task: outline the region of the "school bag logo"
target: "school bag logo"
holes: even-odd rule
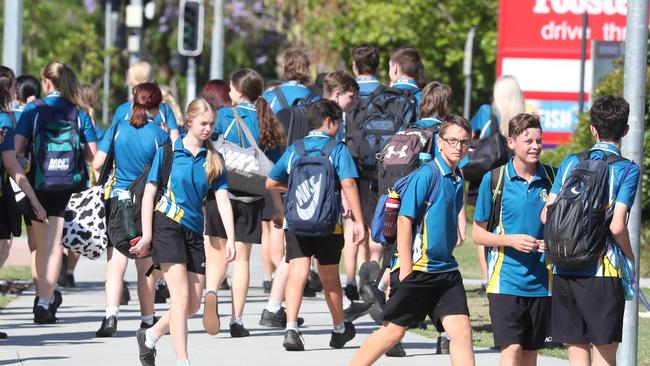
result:
[[[333,233],[339,221],[341,213],[341,202],[338,179],[335,169],[329,157],[333,150],[337,145],[336,140],[329,140],[317,156],[310,156],[308,153],[316,150],[305,150],[304,140],[300,139],[293,144],[298,159],[290,172],[284,212],[288,230],[298,236],[324,236]]]
[[[612,217],[615,197],[609,197],[608,183],[609,179],[609,164],[628,160],[614,154],[601,159],[591,160],[589,151],[577,155],[579,162],[571,171],[565,179],[555,202],[548,207],[547,220],[544,230],[544,237],[547,255],[551,263],[562,269],[579,269],[595,264],[605,249],[609,235],[609,227]],[[622,182],[630,170],[633,163],[629,161],[622,176]]]
[[[55,192],[73,189],[82,185],[86,177],[86,173],[79,132],[79,109],[75,106],[70,106],[62,110],[51,107],[42,100],[35,100],[34,104],[38,112],[38,116],[34,126],[34,148],[35,188],[42,191]]]

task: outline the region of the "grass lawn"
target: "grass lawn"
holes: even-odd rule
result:
[[[0,269],[0,280],[14,281],[15,280],[31,280],[31,271],[29,266],[7,266]],[[15,298],[15,295],[8,294],[4,294],[0,293],[0,309],[3,309],[9,302]]]

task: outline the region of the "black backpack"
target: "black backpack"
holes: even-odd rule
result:
[[[306,113],[309,103],[310,105],[317,96],[310,91],[310,94],[305,98],[298,98],[289,106],[287,99],[279,88],[272,89],[272,91],[280,103],[282,108],[276,114],[276,118],[282,123],[287,135],[287,147],[297,140],[306,137],[310,129],[306,120]]]
[[[440,124],[427,128],[410,127],[402,131],[398,131],[386,144],[380,154],[377,170],[377,176],[380,195],[384,194],[388,194],[388,189],[393,187],[396,181],[417,169],[420,165],[419,154],[422,152],[430,152],[434,138],[438,132]]]
[[[130,200],[115,200],[108,219],[108,228],[107,232],[111,242],[116,249],[129,258],[133,259],[140,258],[129,252],[131,245],[130,241],[135,238],[142,235],[141,210],[142,198],[150,170],[150,166],[146,166],[142,174],[137,177],[126,189],[130,195]],[[161,183],[158,185],[154,205],[159,201],[162,196],[164,189],[167,185],[170,177],[173,160],[173,148],[168,144],[162,145],[163,151],[163,158],[161,170]]]
[[[417,113],[417,104],[414,92],[404,89],[379,86],[367,99],[358,99],[346,116],[346,127],[345,140],[353,157],[358,164],[361,173],[369,177],[374,177],[380,154],[388,141],[399,131],[416,121]]]
[[[480,182],[485,173],[502,165],[508,162],[510,155],[510,151],[507,145],[507,141],[499,131],[498,122],[493,109],[490,121],[490,132],[489,136],[474,140],[471,144],[467,155],[469,162],[463,169],[463,175],[465,180],[471,182]]]
[[[579,162],[571,171],[563,182],[562,187],[554,203],[548,206],[547,219],[544,231],[544,237],[547,255],[552,264],[562,269],[579,269],[596,263],[606,247],[610,224],[613,212],[613,205],[608,202],[609,164],[627,160],[615,154],[610,155],[605,158],[590,160],[590,150],[577,155]],[[627,166],[622,177],[622,182],[634,163],[630,162]],[[614,196],[611,203],[615,202]]]

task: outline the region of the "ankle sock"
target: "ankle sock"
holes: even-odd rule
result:
[[[339,334],[343,334],[345,331],[345,323],[341,323],[341,324],[333,326],[333,332]]]
[[[357,283],[356,285],[356,279],[354,279],[350,281],[347,281],[346,286],[347,286],[351,285],[356,287]]]
[[[386,288],[386,287],[383,283],[379,283],[380,284],[376,287],[381,291],[384,292]]]
[[[146,339],[145,340],[145,345],[146,347],[151,349],[155,348],[156,342],[157,342],[159,338],[154,335],[152,329],[150,328],[146,330],[145,335]]]
[[[206,294],[210,292],[214,292],[215,294],[217,293],[217,289],[206,289]]]
[[[267,303],[266,310],[268,310],[270,312],[275,313],[281,309],[281,302],[270,300]]]
[[[189,366],[191,365],[189,360],[185,359],[187,360],[177,360],[176,362],[177,366]]]
[[[37,306],[39,306],[45,309],[45,310],[49,309],[49,307],[50,303],[46,300],[40,299],[39,298]]]
[[[230,324],[230,325],[237,324],[242,325],[243,327],[243,323],[242,319],[237,319],[233,317],[231,317]]]
[[[119,313],[119,308],[117,307],[107,307],[105,310],[105,318],[109,318],[111,316],[115,316],[117,317]]]
[[[299,327],[298,322],[287,322],[286,329],[287,330],[292,330],[299,331]]]
[[[151,315],[143,316],[141,316],[141,321],[148,325],[153,325],[154,320],[154,316],[152,313]]]
[[[449,337],[446,332],[441,332],[440,334],[440,338],[441,337],[449,339]]]

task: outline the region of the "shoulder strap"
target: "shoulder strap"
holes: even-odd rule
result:
[[[610,164],[623,161],[625,161],[629,160],[617,154],[609,154],[605,159],[605,161],[609,164]]]
[[[173,162],[173,156],[174,154],[172,146],[168,144],[162,145],[163,151],[163,157],[161,173],[161,183],[158,189],[162,191],[168,184],[170,178]]]
[[[548,165],[544,164],[542,164],[542,169],[543,167],[546,176],[545,179],[546,180],[548,184],[547,188],[551,189],[550,188],[553,184],[556,177],[556,176],[554,168]]]
[[[243,146],[242,136],[242,132],[245,137],[248,141],[251,146],[258,150],[260,149],[255,139],[247,125],[238,112],[236,107],[232,107],[231,109],[233,112],[238,128],[240,143],[241,146]]]
[[[490,133],[491,135],[495,133],[500,132],[499,129],[499,122],[497,119],[496,111],[494,106],[491,106],[490,125]]]
[[[298,140],[296,140],[293,145],[296,153],[299,156],[304,156],[306,155],[306,151],[303,138]]]
[[[501,219],[501,208],[502,204],[503,192],[505,182],[504,175],[506,165],[502,165],[501,167],[493,169],[491,172],[490,181],[490,187],[492,194],[492,209],[490,214],[490,218],[488,222],[487,228],[489,232],[493,232],[493,231],[499,223]]]
[[[114,162],[114,147],[120,121],[117,121],[112,135],[109,150],[105,161],[97,181],[97,185],[104,185],[108,179],[109,172],[113,168]]]
[[[321,151],[321,155],[324,156],[329,157],[332,152],[337,145],[338,143],[336,140],[332,139],[330,139],[325,145]]]
[[[273,94],[274,94],[280,103],[282,107],[281,109],[284,109],[289,107],[288,101],[287,100],[282,91],[281,91],[279,86],[273,89],[272,90]]]
[[[590,159],[590,155],[591,151],[587,150],[576,154],[576,158],[577,157],[579,161],[585,161]]]
[[[423,226],[423,219],[426,213],[432,204],[439,190],[435,188],[440,186],[440,173],[438,167],[434,165],[433,160],[426,163],[432,169],[433,175],[432,184],[429,185],[426,197],[427,197],[427,201],[425,203],[425,207],[419,215],[418,219],[418,223],[416,227],[416,233],[421,233]]]

